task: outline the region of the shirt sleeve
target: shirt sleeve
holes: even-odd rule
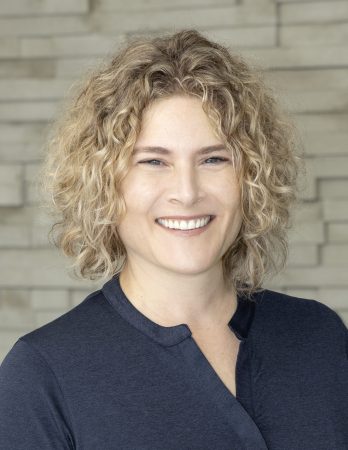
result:
[[[20,338],[14,345],[3,361],[0,367],[0,448],[8,450],[35,450],[42,449],[59,450],[70,450],[74,448],[72,437],[68,424],[68,411],[59,385],[55,375],[41,355],[29,344]]]

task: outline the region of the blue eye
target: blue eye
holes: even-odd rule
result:
[[[208,158],[206,161],[212,160],[216,160],[220,162],[224,162],[229,160],[227,158],[215,157],[210,157],[212,158]]]
[[[161,161],[154,159],[150,160],[141,161],[138,163],[146,163],[152,165],[159,165],[157,164],[150,164],[151,162],[156,161],[161,163]]]

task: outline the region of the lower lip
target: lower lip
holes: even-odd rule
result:
[[[171,233],[172,234],[180,236],[193,236],[198,235],[206,231],[209,226],[213,221],[215,217],[212,217],[210,221],[203,227],[198,228],[189,230],[185,230],[173,229],[167,228],[160,224],[161,223],[156,222],[161,228]]]

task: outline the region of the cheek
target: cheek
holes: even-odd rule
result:
[[[224,205],[223,209],[224,209],[226,213],[228,218],[229,226],[231,226],[233,230],[238,232],[241,226],[242,222],[242,214],[241,199],[238,191],[234,191],[224,197]]]
[[[151,181],[147,180],[145,181],[137,177],[137,181],[129,179],[123,186],[123,193],[125,201],[127,212],[130,214],[146,214],[152,206],[155,200],[159,193],[158,184],[156,185]]]
[[[239,186],[236,181],[232,177],[224,180],[216,187],[213,192],[215,197],[218,199],[219,203],[223,205],[225,209],[235,211],[239,209],[241,204],[241,194]]]
[[[154,176],[144,176],[140,173],[130,173],[124,181],[123,184],[123,189],[126,197],[136,196],[135,195],[143,198],[147,198],[154,195],[155,192],[158,192],[158,182]]]

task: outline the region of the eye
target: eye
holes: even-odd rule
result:
[[[156,165],[160,165],[158,164],[149,164],[155,161],[156,162],[162,163],[161,162],[161,161],[154,159],[150,160],[139,161],[139,164],[143,164]]]
[[[212,160],[216,160],[220,162],[219,163],[225,162],[229,160],[227,158],[217,157],[210,157],[212,158],[208,158],[206,161]]]

